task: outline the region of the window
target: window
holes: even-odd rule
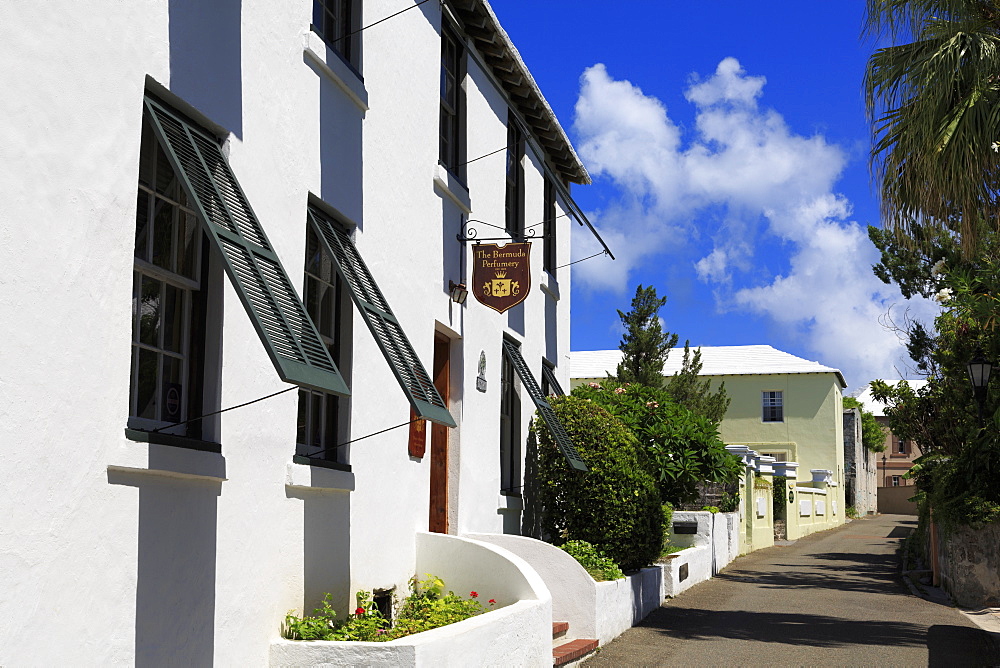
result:
[[[203,284],[207,264],[200,246],[212,246],[212,257],[222,264],[281,380],[322,392],[346,395],[350,393],[328,350],[255,215],[215,137],[149,95],[144,99],[144,130],[136,239],[135,329],[130,414],[138,420],[158,419],[170,423],[175,416],[199,416],[201,398],[205,309]],[[198,430],[197,420],[190,429]]]
[[[783,391],[764,391],[762,394],[762,422],[783,422]]]
[[[313,228],[307,224],[306,238],[305,273],[303,297],[306,309],[316,326],[323,344],[340,369],[350,368],[345,359],[347,352],[342,344],[342,333],[349,330],[348,316],[342,282],[328,255],[324,252]],[[346,438],[346,429],[340,429],[342,422],[341,411],[348,411],[349,400],[334,394],[303,388],[299,390],[296,448],[298,455],[342,464],[346,463],[346,449],[333,447]]]
[[[448,24],[442,27],[440,101],[440,136],[439,159],[442,165],[462,180],[464,180],[465,144],[465,104],[462,83],[464,76],[465,55],[462,43],[456,32]]]
[[[359,13],[356,0],[313,0],[313,12],[312,29],[321,36],[327,44],[344,58],[353,68],[358,69],[359,34],[352,34],[356,29],[355,22]]]
[[[525,150],[525,138],[512,113],[508,111],[508,123],[506,175],[506,191],[505,206],[506,210],[505,229],[512,239],[518,240],[524,238],[524,174],[523,161]]]
[[[310,206],[308,210],[309,222],[326,255],[332,263],[345,290],[350,296],[368,327],[408,400],[416,416],[449,427],[457,426],[446,404],[416,353],[347,231],[318,208]]]
[[[544,422],[556,445],[562,452],[571,468],[585,472],[589,469],[576,450],[568,433],[556,414],[549,404],[539,385],[531,374],[517,343],[504,339],[503,344],[503,373],[509,374],[506,364],[510,364],[512,372],[516,373]],[[551,380],[555,380],[554,375]]]
[[[542,367],[541,386],[542,396],[547,397],[554,395],[557,396],[564,396],[565,394],[555,374],[554,365],[546,359],[543,359]]]
[[[895,454],[905,455],[909,453],[909,447],[907,439],[897,439],[893,438],[896,440],[896,449]]]
[[[500,421],[500,448],[501,494],[520,495],[521,488],[520,483],[521,452],[520,435],[520,400],[513,362],[509,355],[503,354],[501,358],[501,398]],[[516,345],[505,341],[504,346]]]
[[[544,183],[543,240],[543,269],[554,274],[557,264],[557,239],[556,206],[555,187],[550,178],[546,178]]]
[[[205,291],[203,287],[207,272],[203,264],[203,236],[195,212],[164,152],[154,136],[148,116],[143,116],[135,237],[132,312],[132,340],[129,425],[132,429],[161,429],[172,434],[201,438],[201,420],[180,424],[202,415],[201,394],[204,372],[205,312]]]
[[[895,475],[891,477],[893,487],[901,486],[901,476],[895,476]]]

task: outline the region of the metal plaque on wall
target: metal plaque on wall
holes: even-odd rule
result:
[[[472,274],[473,292],[478,301],[488,307],[501,313],[524,301],[531,287],[530,266],[530,242],[512,243],[501,246],[494,244],[480,244],[473,246],[473,270]]]

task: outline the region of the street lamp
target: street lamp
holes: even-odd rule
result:
[[[978,414],[981,428],[984,426],[983,410],[986,396],[986,392],[993,367],[992,363],[986,360],[981,349],[977,349],[973,358],[967,365],[968,376],[974,391],[974,395],[977,402]]]
[[[883,475],[883,487],[886,487],[887,475],[886,465],[887,457],[884,453],[882,457]]]

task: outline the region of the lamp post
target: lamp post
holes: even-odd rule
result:
[[[972,360],[967,365],[967,370],[969,379],[974,391],[974,395],[977,403],[978,415],[981,429],[985,426],[983,413],[987,389],[992,370],[992,363],[986,360],[981,349],[977,349]]]
[[[887,476],[886,465],[887,457],[884,453],[882,457],[883,477],[883,487],[886,487]]]

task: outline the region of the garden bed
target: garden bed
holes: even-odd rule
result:
[[[440,576],[451,590],[489,592],[498,609],[448,625],[385,642],[273,640],[270,650],[270,666],[373,665],[413,666],[420,665],[489,665],[499,663],[532,666],[552,666],[551,643],[552,604],[549,593],[539,576],[520,558],[501,548],[477,541],[442,534],[420,533],[416,539],[416,574],[433,573]]]

